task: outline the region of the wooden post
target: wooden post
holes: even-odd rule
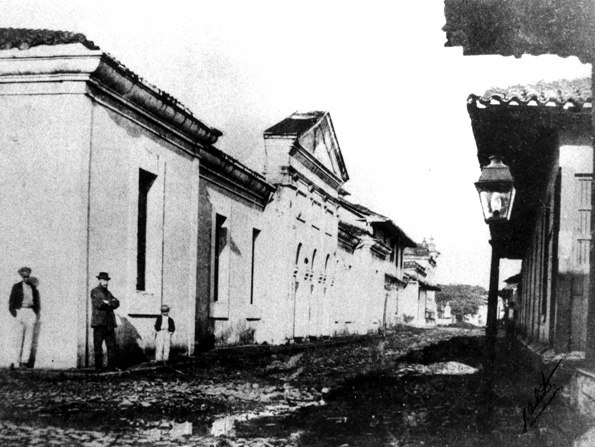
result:
[[[486,339],[484,365],[484,380],[483,387],[484,411],[480,416],[480,424],[486,432],[490,432],[494,424],[494,398],[493,387],[495,374],[496,342],[497,334],[498,330],[497,325],[497,315],[498,293],[500,252],[500,242],[493,240],[491,242],[492,247],[489,290],[488,297],[488,308],[486,330]]]
[[[489,289],[488,298],[488,307],[486,331],[486,340],[488,344],[486,347],[488,351],[495,349],[495,341],[497,333],[497,314],[498,294],[499,272],[499,265],[500,257],[499,242],[492,240],[491,242],[492,248]]]
[[[591,368],[595,368],[595,277],[595,186],[595,181],[592,181],[591,190],[591,202],[592,206],[591,213],[591,234],[590,253],[589,276],[589,286],[587,306],[587,320],[586,343],[586,362]],[[592,106],[592,120],[591,118],[592,128],[591,130],[593,147],[595,150],[595,110]],[[592,75],[591,79],[592,87],[592,92],[595,92],[595,61],[592,61]],[[592,160],[595,174],[595,155]]]

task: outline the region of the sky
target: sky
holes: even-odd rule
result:
[[[3,0],[1,27],[40,28],[80,32],[148,82],[177,98],[206,124],[224,132],[216,146],[260,172],[264,157],[263,131],[296,111],[323,110],[330,112],[350,178],[345,187],[352,194],[349,198],[391,218],[417,242],[433,237],[439,253],[436,282],[488,286],[490,255],[489,236],[474,185],[481,173],[465,101],[470,93],[480,94],[491,87],[590,76],[590,67],[573,58],[562,59],[552,56],[509,58],[494,56],[463,56],[461,48],[445,48],[443,0],[404,2],[369,0],[365,2],[337,1],[203,1],[51,0]],[[519,262],[502,262],[500,276],[502,280],[520,271]]]

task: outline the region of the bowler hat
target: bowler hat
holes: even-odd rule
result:
[[[106,272],[100,272],[96,279],[99,279],[110,280],[109,274]]]
[[[170,308],[169,306],[164,304],[164,305],[161,306],[161,312],[169,312]]]

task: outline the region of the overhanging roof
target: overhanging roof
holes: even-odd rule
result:
[[[385,273],[385,282],[395,284],[401,287],[406,287],[408,283],[388,273]]]
[[[518,273],[504,280],[505,283],[510,284],[519,284],[522,280],[522,273]]]
[[[376,226],[391,234],[400,238],[404,247],[417,247],[417,244],[396,224],[390,219],[373,211],[362,205],[353,203],[340,197],[339,201],[340,205],[353,212],[357,215],[359,215],[366,219],[372,226]]]
[[[506,87],[493,87],[480,96],[470,95],[470,100],[485,107],[497,106],[501,105],[512,106],[548,107],[550,111],[556,110],[581,111],[592,108],[591,78],[579,78],[570,80],[563,79],[551,82],[540,81],[534,84],[515,85]]]
[[[434,291],[441,291],[441,288],[428,282],[421,280],[419,280],[419,283],[422,288],[427,290]]]
[[[534,85],[516,86],[504,89],[490,89],[482,95],[470,95],[467,105],[477,146],[477,154],[480,167],[488,164],[490,155],[500,155],[511,170],[517,192],[510,222],[500,226],[491,226],[492,239],[503,241],[502,258],[521,259],[529,245],[535,220],[546,202],[547,181],[555,175],[559,134],[563,131],[577,135],[589,135],[591,131],[591,93],[588,78],[570,81],[542,82]]]

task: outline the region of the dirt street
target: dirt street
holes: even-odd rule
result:
[[[501,346],[499,353],[500,362],[495,389],[495,425],[487,433],[482,423],[485,406],[481,392],[482,378],[483,331],[451,328],[421,329],[403,328],[382,336],[357,337],[288,346],[254,346],[219,349],[192,359],[182,359],[171,367],[134,369],[121,374],[97,374],[81,372],[0,371],[0,445],[39,445],[102,446],[132,445],[169,446],[416,446],[420,445],[445,446],[572,446],[572,439],[587,427],[565,404],[564,388],[527,431],[523,434],[523,411],[540,383],[540,373]]]

